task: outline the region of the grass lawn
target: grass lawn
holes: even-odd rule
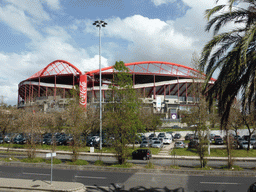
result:
[[[98,153],[102,152],[103,153],[115,153],[115,151],[113,147],[102,147],[102,151],[99,150],[99,148],[95,148],[94,152]],[[24,148],[24,149],[28,146],[25,144],[26,145],[19,144],[0,144],[0,147],[20,148]],[[59,151],[72,151],[72,147],[70,146],[56,146],[56,150]],[[49,150],[53,149],[51,145],[38,145],[37,144],[36,149]],[[90,152],[90,147],[86,146],[81,146],[79,149],[80,152]],[[160,149],[156,148],[149,148],[154,155],[158,154],[160,151]],[[131,148],[128,148],[130,154],[135,150],[139,149],[138,147],[132,148],[134,147],[129,147]]]
[[[178,156],[198,156],[195,149],[182,148],[180,149],[173,149],[171,153],[171,155],[175,155],[174,154]],[[256,150],[254,150],[252,149],[247,152],[247,150],[239,149],[235,149],[233,150],[232,151],[232,156],[235,157],[256,157]],[[227,150],[225,149],[211,149],[210,154],[211,157],[227,157]]]

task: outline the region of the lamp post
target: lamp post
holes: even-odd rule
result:
[[[96,27],[99,27],[99,72],[100,80],[99,84],[100,100],[100,150],[102,150],[102,93],[101,88],[102,82],[101,84],[102,79],[101,76],[102,78],[101,69],[101,27],[105,27],[107,24],[107,23],[101,20],[100,20],[93,22],[93,25],[96,25]]]

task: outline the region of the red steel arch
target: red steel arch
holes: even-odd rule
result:
[[[44,68],[33,75],[27,79],[27,80],[35,78],[50,76],[54,75],[71,74],[77,75],[81,75],[82,73],[79,69],[72,64],[64,60],[55,60],[49,64]]]
[[[174,63],[169,62],[157,61],[141,61],[143,62],[139,62],[127,63],[125,64],[129,69],[131,73],[138,74],[160,75],[180,76],[187,77],[195,76],[195,74],[199,74],[201,73],[197,70],[190,67]],[[111,67],[106,67],[101,69],[103,74],[104,73],[113,73],[114,71],[113,66],[109,66]],[[99,73],[99,69],[88,72],[87,71],[87,75],[90,75]]]

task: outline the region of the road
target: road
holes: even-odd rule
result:
[[[118,184],[126,190],[136,189],[140,188],[140,191],[168,191],[172,192],[184,189],[185,192],[218,192],[241,192],[246,191],[250,185],[256,181],[256,177],[220,177],[196,175],[191,176],[186,174],[174,174],[158,172],[159,173],[147,173],[139,172],[135,173],[119,172],[97,171],[71,170],[65,170],[53,169],[53,181],[80,182],[87,186],[98,186],[98,188],[103,187],[108,187],[112,184]],[[50,169],[34,168],[18,167],[0,166],[0,177],[7,178],[32,179],[35,180],[50,180]]]

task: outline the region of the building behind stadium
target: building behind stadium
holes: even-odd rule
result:
[[[204,79],[198,79],[200,73],[195,69],[182,65],[168,62],[154,61],[142,61],[144,62],[125,63],[132,75],[133,83],[133,88],[137,90],[140,94],[140,99],[144,102],[146,107],[150,108],[155,113],[162,114],[162,115],[166,121],[179,121],[178,111],[189,107],[195,104],[198,100],[193,93],[193,83],[204,83]],[[82,105],[86,106],[91,105],[97,106],[99,103],[99,70],[95,70],[87,72],[83,72],[69,62],[62,60],[56,60],[49,64],[44,68],[25,80],[21,81],[18,86],[18,107],[21,108],[36,106],[42,111],[46,112],[59,111],[64,110],[68,103],[72,97],[71,90],[79,85],[80,95],[83,99]],[[112,65],[111,67],[102,68],[102,104],[113,101],[111,94],[107,94],[110,90],[108,86],[112,81],[115,72]],[[215,80],[212,78],[207,87],[213,86]]]

